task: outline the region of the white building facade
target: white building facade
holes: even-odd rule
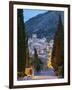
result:
[[[45,37],[44,39],[44,37],[40,39],[39,37],[38,39],[36,34],[34,34],[33,33],[32,38],[29,38],[28,43],[29,49],[29,53],[31,57],[34,55],[34,48],[36,48],[38,56],[44,60],[44,62],[47,61],[48,55],[48,51],[52,50],[53,44],[53,40],[52,40],[48,43],[46,39]]]

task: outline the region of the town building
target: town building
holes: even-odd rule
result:
[[[28,39],[28,44],[30,57],[33,57],[34,53],[34,48],[36,48],[37,52],[37,53],[40,59],[41,58],[45,64],[46,63],[47,63],[48,56],[48,52],[52,52],[53,44],[53,40],[49,40],[51,41],[49,42],[48,43],[45,37],[41,38],[37,38],[37,36],[38,35],[34,34],[31,36],[33,37]]]

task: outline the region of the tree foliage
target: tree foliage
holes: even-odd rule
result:
[[[33,62],[35,71],[39,72],[42,68],[43,64],[43,63],[39,57],[38,59],[38,56],[36,48],[34,48],[34,61]]]
[[[59,76],[64,77],[64,30],[62,29],[64,29],[62,24],[61,17],[59,14],[58,28],[57,31],[55,35],[53,49],[52,54],[52,58],[51,63],[52,61],[52,66],[54,67],[56,75]]]
[[[21,73],[24,73],[25,72],[26,60],[26,39],[27,39],[25,31],[24,21],[22,20],[24,20],[23,13],[23,9],[18,9],[17,12],[17,61],[18,59],[17,64],[17,68],[18,70],[17,71]],[[23,74],[19,75],[22,76],[22,75]]]
[[[30,66],[30,58],[29,53],[28,42],[28,36],[26,35],[27,36],[26,43],[26,67],[29,66]]]

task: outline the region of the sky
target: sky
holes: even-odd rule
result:
[[[47,12],[47,10],[33,10],[29,9],[25,9],[23,10],[24,18],[24,22],[28,21],[29,19],[39,14],[41,14]]]

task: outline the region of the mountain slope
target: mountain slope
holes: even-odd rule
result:
[[[61,15],[63,26],[64,24],[64,19],[63,21],[64,17],[63,13],[64,15],[63,11],[47,11],[46,13],[40,14],[28,20],[25,24],[25,28],[28,35],[30,38],[32,35],[33,34],[38,34],[36,35],[40,38],[45,37],[50,39],[53,38],[55,33],[57,29],[59,15]]]

